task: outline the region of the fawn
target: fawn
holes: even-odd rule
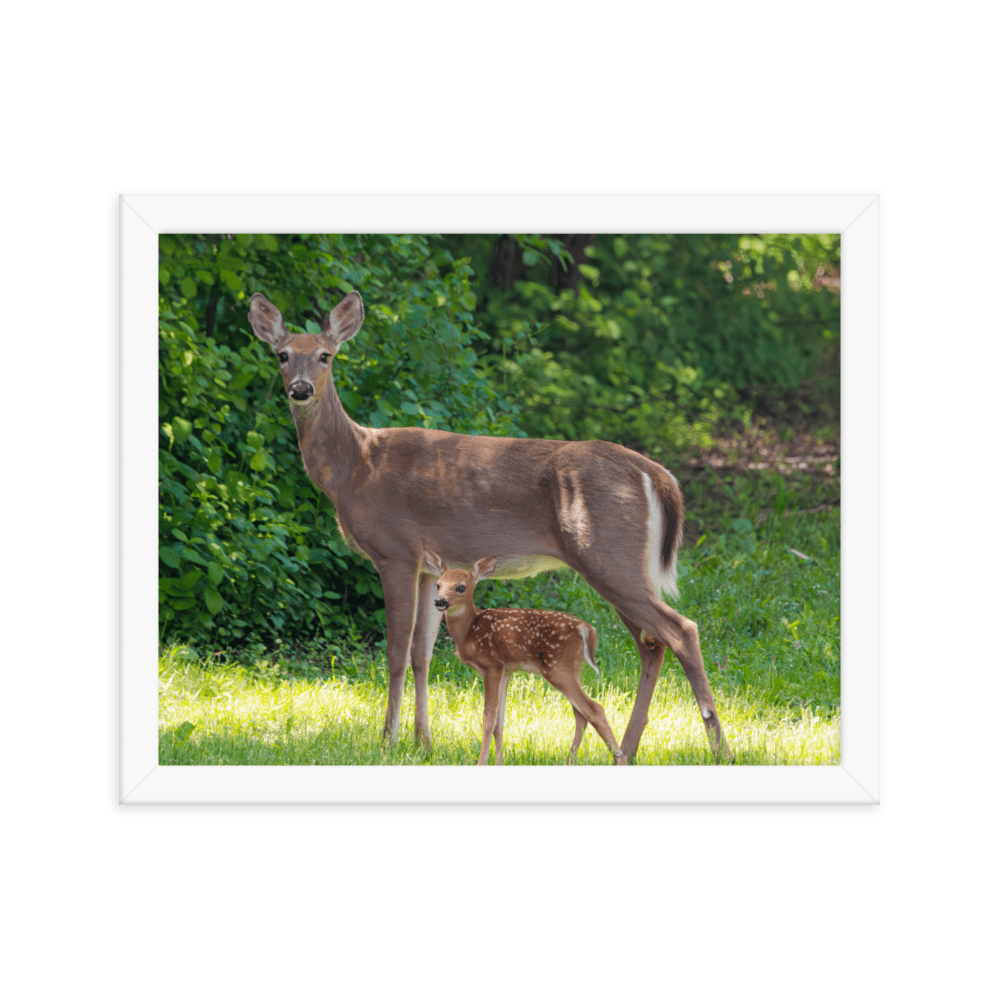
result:
[[[503,765],[502,744],[506,692],[512,671],[536,671],[569,700],[577,725],[566,763],[574,759],[588,721],[609,747],[617,765],[628,763],[609,726],[602,706],[583,691],[578,680],[584,659],[596,670],[596,633],[593,626],[568,614],[547,610],[499,609],[478,610],[472,601],[476,583],[492,575],[496,567],[497,557],[480,558],[469,571],[450,569],[436,554],[424,549],[424,565],[438,577],[434,607],[444,612],[446,626],[455,645],[458,658],[481,674],[484,686],[483,741],[477,765],[486,765],[491,741],[495,742],[495,764]]]

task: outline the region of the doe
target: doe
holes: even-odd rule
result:
[[[617,764],[624,765],[628,763],[608,723],[602,706],[583,691],[578,680],[584,659],[595,669],[596,633],[593,626],[568,614],[549,610],[500,609],[477,609],[472,598],[476,583],[492,575],[498,560],[494,557],[479,558],[470,571],[451,569],[434,553],[424,549],[424,563],[438,578],[434,606],[444,613],[446,625],[460,660],[478,671],[484,684],[483,738],[477,765],[486,765],[492,739],[496,764],[503,765],[502,742],[506,693],[512,671],[536,671],[569,700],[577,725],[566,763],[574,758],[589,721],[609,748]]]
[[[715,758],[731,759],[703,662],[697,625],[662,601],[662,593],[677,594],[677,556],[683,533],[683,501],[677,480],[662,466],[619,445],[600,441],[560,441],[467,435],[415,427],[366,428],[350,420],[339,400],[331,368],[333,357],[361,328],[365,312],[359,292],[352,291],[324,318],[319,335],[290,333],[279,310],[258,291],[251,296],[249,318],[255,334],[274,349],[291,408],[306,473],[334,505],[341,533],[348,543],[371,559],[379,574],[385,598],[389,684],[383,738],[397,739],[407,662],[412,663],[415,695],[414,731],[419,742],[431,745],[428,705],[428,667],[441,616],[433,604],[435,578],[423,569],[422,550],[431,548],[454,565],[471,566],[482,552],[497,556],[496,577],[513,580],[568,566],[610,603],[635,641],[641,663],[635,703],[620,746],[628,759],[636,756],[667,648],[674,652],[690,684]]]

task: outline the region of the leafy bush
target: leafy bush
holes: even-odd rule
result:
[[[322,629],[336,629],[356,637],[385,623],[381,587],[373,566],[346,547],[336,528],[331,505],[304,474],[295,431],[272,351],[254,337],[247,321],[247,299],[258,290],[281,308],[290,329],[317,333],[322,316],[354,287],[366,299],[366,322],[359,337],[338,353],[336,379],[344,406],[357,422],[371,426],[433,426],[473,433],[518,434],[510,406],[488,386],[476,364],[469,265],[426,236],[169,235],[160,240],[160,590],[162,638],[226,646],[308,637]]]
[[[608,439],[640,446],[661,460],[695,446],[707,447],[720,422],[749,422],[752,393],[761,387],[787,390],[816,375],[823,352],[839,344],[839,281],[829,280],[839,269],[839,236],[599,235],[590,239],[571,236],[572,256],[560,245],[539,238],[447,237],[446,244],[457,254],[470,257],[478,273],[493,272],[493,285],[481,284],[476,318],[489,337],[483,359],[499,368],[502,391],[518,408],[522,425],[531,436]]]

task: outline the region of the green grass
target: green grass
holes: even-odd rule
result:
[[[682,598],[674,606],[699,624],[703,653],[722,724],[739,765],[816,765],[840,763],[839,572],[839,509],[791,510],[795,500],[778,490],[776,502],[764,504],[761,492],[745,485],[731,495],[739,505],[721,533],[684,550],[680,564]],[[160,661],[160,764],[475,764],[481,739],[482,685],[477,675],[455,659],[447,634],[442,627],[430,672],[430,713],[434,747],[429,753],[414,746],[412,674],[408,673],[399,742],[388,748],[380,740],[386,702],[387,676],[384,640],[372,651],[358,651],[325,673],[311,665],[284,659],[246,661],[201,658],[181,645],[164,649]],[[567,572],[518,581],[482,583],[475,594],[479,607],[543,607],[567,610],[597,627],[599,676],[585,666],[582,681],[586,690],[603,705],[613,731],[621,738],[635,700],[639,659],[631,640],[612,610],[579,577]],[[517,674],[510,685],[504,734],[504,761],[510,765],[563,764],[575,725],[569,703],[536,675]],[[701,764],[713,762],[698,710],[680,665],[668,652],[639,751],[638,764]],[[611,765],[611,757],[600,738],[589,727],[578,757],[580,764]]]

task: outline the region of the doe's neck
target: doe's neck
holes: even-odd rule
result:
[[[291,410],[306,471],[317,485],[336,495],[347,482],[362,456],[362,446],[366,436],[371,433],[368,428],[361,427],[348,416],[340,401],[332,378],[328,378],[319,393],[306,404],[291,403]]]

